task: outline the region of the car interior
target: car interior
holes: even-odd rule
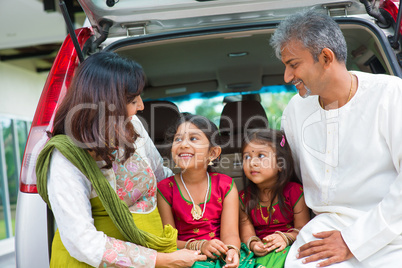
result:
[[[159,151],[164,159],[165,165],[174,168],[174,164],[170,157],[170,146],[165,137],[165,132],[181,113],[189,111],[179,109],[175,103],[175,98],[191,98],[192,94],[225,94],[218,124],[222,140],[222,154],[217,171],[233,177],[237,184],[238,188],[242,189],[241,144],[245,131],[255,128],[264,128],[269,126],[269,112],[261,103],[260,90],[275,85],[283,85],[284,65],[276,56],[268,42],[273,31],[270,27],[261,25],[244,29],[233,27],[228,29],[212,30],[206,33],[192,32],[164,37],[156,35],[142,40],[126,38],[123,42],[115,42],[105,48],[135,60],[142,65],[147,77],[147,82],[143,97],[145,108],[140,117]],[[378,35],[366,26],[355,22],[341,21],[340,25],[348,45],[347,69],[378,73],[394,74],[387,53],[381,44],[383,36]],[[279,128],[278,123],[274,127]]]

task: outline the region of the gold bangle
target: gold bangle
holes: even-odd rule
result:
[[[292,228],[288,230],[287,233],[295,231],[295,232],[299,233],[300,231],[300,230],[296,228]]]
[[[237,254],[238,253],[240,259],[240,257],[241,256],[239,248],[235,247],[237,246],[231,245],[226,245],[228,249],[232,249],[236,250]]]
[[[290,242],[288,238],[283,232],[279,231],[275,231],[275,234],[279,234],[286,243],[286,247],[287,245],[288,247]]]
[[[191,242],[197,240],[193,238],[194,239],[188,239],[190,240],[186,241],[184,248],[185,249],[187,249],[187,247]]]
[[[202,254],[202,249],[203,245],[208,241],[204,239],[200,241],[202,242],[201,243],[199,249]]]
[[[294,243],[295,239],[291,234],[287,233],[283,234],[286,236],[289,242],[289,245],[292,245]]]
[[[250,251],[251,250],[251,246],[250,248],[252,242],[254,241],[258,241],[261,242],[261,239],[259,237],[255,236],[251,236],[248,240],[246,244],[247,245],[247,249],[248,247]]]

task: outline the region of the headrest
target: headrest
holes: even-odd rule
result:
[[[267,117],[265,111],[260,102],[253,100],[245,100],[247,101],[230,102],[225,105],[222,112],[220,120],[220,125],[219,127],[221,135],[234,135],[238,134],[243,133],[249,129],[262,128],[268,128],[269,126]]]
[[[165,140],[165,136],[167,129],[175,124],[180,117],[180,113],[178,107],[173,103],[169,101],[148,101],[144,103],[144,109],[142,113],[137,114],[154,143],[160,143]]]

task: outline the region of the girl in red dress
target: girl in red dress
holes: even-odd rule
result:
[[[182,117],[175,130],[172,146],[172,158],[181,169],[180,173],[161,181],[158,185],[158,206],[163,224],[169,224],[178,229],[178,239],[177,244],[178,248],[185,248],[199,250],[211,260],[192,267],[215,267],[216,262],[222,262],[222,267],[238,267],[241,253],[241,244],[239,234],[239,207],[238,192],[233,179],[225,175],[207,171],[207,166],[220,156],[221,150],[219,143],[219,133],[216,125],[206,118],[201,116],[187,114]]]
[[[310,220],[309,211],[304,201],[302,185],[291,180],[295,178],[291,150],[282,131],[267,129],[263,130],[255,130],[247,135],[242,146],[244,179],[245,188],[240,193],[240,233],[241,239],[254,254],[259,257],[256,262],[268,267],[283,267],[289,246],[295,241],[298,231]]]

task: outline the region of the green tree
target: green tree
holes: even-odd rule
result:
[[[219,125],[220,111],[218,113],[217,108],[221,108],[222,106],[222,102],[217,100],[213,101],[206,99],[205,98],[195,109],[195,114],[199,115],[204,116],[209,119],[213,122],[218,126]]]

